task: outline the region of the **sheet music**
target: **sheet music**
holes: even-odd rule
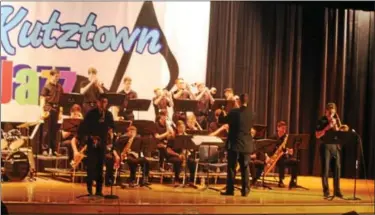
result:
[[[195,144],[196,145],[201,145],[203,143],[213,143],[222,144],[223,142],[221,138],[214,136],[197,135],[196,135],[194,136],[193,136],[192,140]]]

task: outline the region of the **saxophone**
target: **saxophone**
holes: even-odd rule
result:
[[[273,155],[270,158],[265,167],[264,172],[264,176],[268,174],[275,166],[277,162],[281,157],[284,153],[283,149],[284,149],[287,143],[288,138],[288,134],[286,134],[286,135],[283,142],[282,143],[277,149]]]
[[[127,160],[129,155],[131,155],[135,157],[135,158],[139,158],[138,153],[131,151],[131,147],[133,142],[134,142],[135,137],[130,137],[127,144],[125,146],[122,152],[121,153],[121,160]]]
[[[85,154],[84,156],[84,153],[87,149],[87,145],[85,145],[79,152],[79,156],[75,157],[71,162],[72,163],[70,163],[73,169],[76,169],[81,162],[86,156]]]

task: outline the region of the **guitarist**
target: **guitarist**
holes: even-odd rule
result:
[[[324,197],[327,198],[329,197],[329,186],[328,182],[330,162],[332,158],[335,159],[334,190],[334,196],[341,198],[343,198],[340,188],[340,169],[341,165],[340,158],[340,149],[339,145],[335,144],[325,144],[330,141],[336,141],[325,137],[325,133],[332,131],[338,131],[339,129],[337,117],[337,109],[335,103],[328,103],[325,111],[325,115],[318,121],[315,134],[317,139],[320,139],[323,143],[321,146],[321,152],[320,157],[321,155],[322,173],[322,184]]]
[[[123,161],[127,163],[129,167],[130,171],[130,175],[129,182],[130,187],[134,187],[134,185],[136,178],[136,173],[137,165],[140,165],[142,169],[142,174],[143,176],[141,184],[144,185],[149,185],[148,179],[149,171],[149,166],[150,164],[148,160],[144,157],[142,152],[131,152],[132,147],[131,146],[136,144],[140,144],[141,139],[137,137],[137,128],[134,126],[130,126],[127,130],[127,134],[121,137],[116,141],[115,145],[115,149],[113,152],[115,159],[115,168],[120,168],[120,162]],[[122,184],[121,187],[125,187]]]
[[[292,188],[297,186],[296,182],[297,178],[298,168],[298,163],[296,159],[292,157],[293,153],[293,149],[286,148],[282,150],[284,153],[277,162],[276,165],[278,169],[279,175],[279,181],[278,186],[281,187],[285,187],[283,180],[285,177],[285,168],[288,167],[291,169],[291,179],[289,184],[289,188]],[[278,140],[278,143],[275,148],[274,153],[280,146],[284,141],[287,133],[287,125],[285,121],[279,121],[277,124],[277,133],[269,138],[270,139]]]

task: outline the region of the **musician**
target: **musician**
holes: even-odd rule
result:
[[[168,139],[169,139],[174,135],[174,131],[173,128],[169,127],[167,124],[167,113],[163,111],[159,114],[156,124],[156,132],[154,136],[157,141],[157,148],[159,152],[159,168],[163,173],[164,169],[163,166],[165,158],[167,157],[167,149]]]
[[[87,190],[89,195],[92,195],[92,189],[93,181],[96,180],[96,196],[103,196],[102,192],[103,180],[103,167],[107,145],[108,135],[112,137],[113,133],[114,125],[114,121],[112,113],[107,110],[108,103],[108,99],[104,95],[100,95],[97,101],[97,107],[89,111],[86,115],[78,130],[78,134],[74,140],[78,140],[82,143],[87,145]],[[77,141],[72,141],[72,146],[74,153],[75,159],[80,156],[79,152],[77,148]]]
[[[84,98],[82,108],[83,106],[83,112],[85,116],[90,110],[96,108],[96,102],[100,95],[100,94],[104,93],[104,88],[103,83],[98,80],[97,75],[97,70],[92,67],[88,69],[88,80],[82,81],[80,85],[80,93],[83,94]]]
[[[206,87],[204,83],[197,83],[198,92],[195,94],[196,98],[197,102],[198,100],[197,110],[195,114],[197,118],[197,121],[203,129],[207,129],[207,127],[208,121],[207,121],[210,104],[212,104],[214,103],[214,99],[211,94],[210,90]]]
[[[217,136],[221,138],[225,138],[227,136],[229,128],[229,125],[227,124],[220,125],[219,122],[219,117],[222,111],[221,109],[217,109],[215,112],[214,121],[209,124],[209,129],[208,127],[209,135],[210,136]]]
[[[225,89],[224,90],[224,94],[225,100],[230,101],[235,101],[235,103],[233,104],[228,103],[225,108],[225,111],[228,112],[233,108],[237,107],[238,108],[241,106],[238,103],[240,101],[237,101],[237,105],[236,104],[236,98],[234,94],[234,92],[232,88],[227,88]]]
[[[188,116],[187,114],[186,123],[186,130],[189,131],[193,131],[202,130],[202,129],[198,123],[196,116],[193,114],[189,114]]]
[[[283,151],[284,153],[277,162],[276,165],[278,169],[279,175],[279,179],[278,186],[281,187],[285,187],[283,180],[285,177],[285,168],[287,167],[291,169],[291,179],[289,184],[289,188],[291,188],[296,187],[296,183],[298,170],[298,163],[296,159],[292,158],[293,152],[293,150],[288,148],[284,148]],[[277,124],[277,133],[270,137],[269,139],[278,140],[278,142],[274,149],[273,153],[277,152],[276,151],[284,141],[286,137],[287,133],[287,125],[285,121],[279,121]]]
[[[168,141],[167,150],[167,162],[172,163],[175,174],[175,183],[180,183],[181,181],[179,176],[181,171],[181,166],[182,168],[185,163],[187,163],[190,174],[189,180],[189,184],[192,184],[194,181],[195,172],[196,164],[194,157],[194,154],[190,155],[186,160],[184,150],[180,149],[177,149],[174,147],[175,141],[174,137]],[[183,121],[179,120],[177,123],[177,130],[175,134],[175,137],[183,135],[186,135],[186,129],[185,124]]]
[[[333,158],[335,161],[335,167],[333,185],[334,183],[334,196],[341,198],[343,198],[340,187],[340,173],[341,169],[340,152],[340,146],[337,144],[327,144],[334,141],[337,141],[333,139],[335,138],[326,137],[326,134],[333,131],[338,131],[339,129],[336,104],[334,103],[328,103],[325,110],[325,115],[319,119],[317,125],[315,134],[317,139],[322,140],[321,151],[320,157],[321,155],[322,173],[322,184],[324,197],[328,198],[330,194],[329,191],[329,186],[328,182],[330,162]]]
[[[177,78],[175,82],[175,87],[178,88],[174,91],[172,91],[173,99],[178,100],[191,100],[195,99],[195,97],[191,90],[190,86],[187,84],[185,82],[183,78]],[[172,119],[173,119],[173,122],[177,123],[178,120],[186,121],[186,112],[184,112],[174,111]]]
[[[66,147],[68,150],[68,159],[71,160],[73,159],[73,148],[72,150],[71,142],[73,138],[76,134],[73,133],[69,131],[61,130],[61,138],[60,147]],[[83,116],[82,114],[80,105],[76,104],[75,104],[71,107],[70,111],[70,115],[69,118],[72,119],[79,119],[83,120]]]
[[[40,102],[41,112],[42,119],[44,119],[43,130],[43,143],[42,147],[43,153],[46,156],[48,148],[55,156],[56,152],[56,135],[58,131],[58,127],[59,113],[60,109],[59,102],[60,97],[64,92],[62,85],[58,83],[60,76],[60,72],[56,69],[52,69],[50,72],[50,77],[47,83],[43,88],[41,92]]]
[[[226,191],[221,195],[234,195],[234,185],[236,173],[236,164],[238,161],[241,169],[242,188],[241,191],[242,196],[246,196],[250,193],[249,178],[249,172],[248,168],[250,155],[253,151],[253,145],[252,138],[249,132],[252,126],[253,122],[253,114],[248,105],[248,95],[243,93],[240,97],[241,107],[233,109],[226,115],[224,110],[219,117],[219,123],[227,123],[229,126],[229,130],[228,137],[226,142],[227,156],[228,161],[227,176],[227,182]]]
[[[128,120],[133,121],[134,119],[134,117],[133,110],[131,110],[127,109],[127,107],[129,100],[135,99],[139,98],[138,97],[137,93],[133,90],[131,89],[132,79],[129,77],[125,77],[123,81],[124,85],[124,89],[118,93],[122,94],[126,95],[125,96],[123,104],[119,107],[113,107],[113,112],[115,116],[116,120]]]
[[[143,175],[142,179],[141,184],[145,185],[149,185],[148,179],[149,173],[149,167],[150,163],[143,155],[142,151],[136,152],[132,152],[131,147],[132,144],[140,144],[141,140],[140,138],[137,138],[137,128],[134,126],[130,126],[127,130],[127,135],[120,137],[118,141],[116,141],[115,148],[113,152],[115,159],[115,168],[119,168],[121,159],[128,164],[130,171],[129,185],[133,188],[136,180],[136,175],[137,165],[140,165],[142,170]]]
[[[161,112],[164,112],[168,114],[168,112],[167,108],[172,106],[173,104],[172,99],[168,94],[170,93],[164,91],[160,88],[156,88],[154,91],[155,97],[152,99],[155,112],[155,121],[158,121],[156,120]]]

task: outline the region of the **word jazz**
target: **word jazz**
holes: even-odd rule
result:
[[[103,26],[98,29],[95,23],[97,16],[95,13],[90,13],[86,20],[85,24],[81,25],[78,23],[71,22],[63,24],[59,23],[60,11],[54,10],[50,16],[47,22],[36,20],[33,27],[33,23],[25,19],[29,11],[26,8],[22,7],[10,18],[14,11],[13,7],[9,5],[1,5],[1,45],[4,51],[9,55],[16,55],[16,49],[11,40],[14,36],[10,36],[12,31],[21,25],[18,35],[18,46],[24,48],[29,46],[36,48],[42,46],[46,48],[56,47],[60,49],[75,49],[79,47],[83,50],[88,50],[92,48],[99,52],[107,51],[109,47],[113,51],[117,51],[120,45],[125,52],[131,52],[136,44],[136,51],[141,55],[144,51],[147,44],[148,46],[148,52],[152,54],[158,53],[162,48],[160,41],[160,31],[157,29],[150,29],[146,27],[135,27],[131,34],[127,27],[122,27],[118,33],[115,26]],[[58,37],[53,36],[58,34]]]
[[[49,76],[49,72],[54,66],[37,66],[35,72],[30,66],[25,64],[21,64],[13,65],[13,61],[7,59],[7,57],[1,56],[0,62],[1,64],[1,91],[2,95],[1,100],[1,104],[5,104],[9,103],[13,98],[16,102],[21,105],[38,105],[39,101],[39,96],[42,89],[50,75]],[[76,72],[70,71],[70,67],[56,67],[57,70],[59,68],[61,76],[59,81],[62,85],[65,93],[70,93],[72,92],[77,79]]]

